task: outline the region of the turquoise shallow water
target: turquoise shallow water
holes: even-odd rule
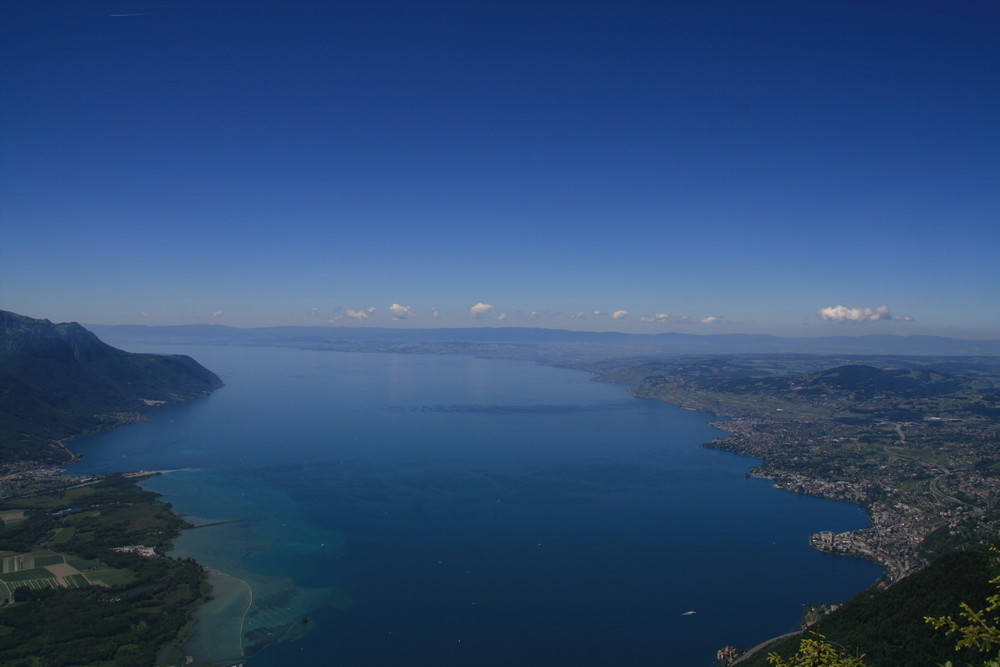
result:
[[[591,382],[587,374],[526,363],[447,356],[362,354],[266,348],[157,346],[133,350],[187,353],[219,374],[228,385],[206,399],[158,410],[149,422],[78,440],[73,446],[85,456],[72,473],[143,469],[181,469],[146,482],[182,512],[206,520],[242,520],[187,532],[177,543],[177,552],[246,580],[254,590],[254,604],[242,627],[251,665],[712,665],[715,650],[729,643],[742,647],[795,628],[805,604],[841,600],[875,581],[881,570],[869,562],[819,553],[808,547],[809,532],[860,528],[868,522],[857,506],[791,494],[744,475],[754,460],[696,446],[719,436],[706,415],[631,397],[622,386]],[[205,633],[190,650],[206,655]]]

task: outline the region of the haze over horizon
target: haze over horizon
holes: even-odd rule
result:
[[[0,308],[51,321],[165,325],[209,322],[239,327],[291,325],[417,327],[518,326],[638,333],[763,333],[784,336],[891,334],[1000,339],[1000,6],[993,2],[764,3],[719,2],[537,3],[271,3],[116,0],[106,3],[7,3],[0,11],[0,152]]]

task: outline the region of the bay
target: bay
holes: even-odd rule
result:
[[[185,649],[199,660],[236,661],[241,643],[253,667],[284,665],[713,665],[715,651],[725,645],[745,646],[797,628],[805,605],[844,599],[875,581],[882,570],[867,561],[819,553],[807,545],[810,532],[862,528],[868,521],[858,506],[778,491],[767,481],[745,477],[753,459],[697,446],[720,436],[709,415],[632,397],[623,386],[593,382],[586,373],[524,363],[457,356],[368,354],[258,347],[131,345],[132,351],[188,354],[221,376],[227,385],[207,398],[156,410],[149,421],[72,442],[85,459],[70,467],[71,474],[149,469],[174,470],[143,483],[197,523],[232,522],[190,530],[177,540],[174,555],[187,556],[248,583],[254,600],[247,614],[242,582],[219,579],[220,599],[202,613],[195,638]]]

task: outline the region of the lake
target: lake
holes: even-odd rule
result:
[[[190,354],[228,384],[207,398],[154,410],[149,421],[73,441],[72,447],[86,458],[68,469],[73,474],[151,469],[174,471],[143,483],[196,523],[232,522],[190,530],[177,540],[174,555],[189,557],[248,582],[254,602],[244,619],[246,585],[217,575],[218,597],[199,617],[199,631],[186,650],[200,660],[235,660],[245,644],[251,667],[287,665],[713,665],[716,650],[728,644],[743,647],[795,629],[807,604],[843,600],[876,581],[882,570],[872,562],[815,552],[807,542],[812,531],[857,529],[869,524],[858,506],[775,490],[768,481],[745,477],[756,460],[698,446],[723,434],[708,425],[712,416],[630,396],[624,386],[593,382],[587,373],[515,361],[487,360],[461,356],[370,354],[259,347],[128,345],[130,351]]]

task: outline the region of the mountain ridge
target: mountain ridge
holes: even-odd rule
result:
[[[157,405],[177,402],[205,395],[224,384],[217,376],[186,355],[134,354],[107,345],[92,332],[77,323],[53,323],[45,319],[35,319],[0,310],[0,462],[27,461],[64,462],[68,455],[60,441],[142,418],[140,414]]]

